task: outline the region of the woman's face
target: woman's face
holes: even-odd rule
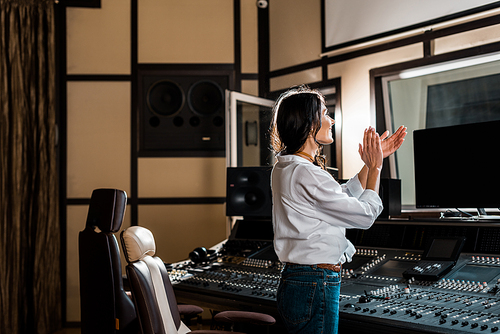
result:
[[[322,106],[322,112],[321,127],[319,131],[316,136],[316,141],[323,145],[331,144],[334,141],[332,133],[332,128],[335,123],[335,120],[334,120],[329,116],[327,108],[323,105]]]

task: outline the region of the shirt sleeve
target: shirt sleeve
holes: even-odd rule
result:
[[[382,202],[379,196],[375,191],[368,189],[363,190],[357,176],[348,182],[345,187],[341,187],[333,178],[328,175],[324,174],[322,170],[312,170],[308,169],[307,174],[302,179],[301,185],[302,191],[298,190],[297,195],[302,194],[310,204],[310,210],[306,210],[303,214],[309,215],[332,225],[348,228],[357,228],[366,229],[370,227],[381,212],[383,208]]]
[[[356,175],[345,183],[341,185],[343,191],[351,197],[359,198],[364,191],[364,190],[359,180],[358,175],[357,173]]]

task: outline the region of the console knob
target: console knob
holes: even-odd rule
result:
[[[371,301],[371,300],[368,296],[362,295],[361,297],[360,295],[359,302],[362,303],[366,303]]]

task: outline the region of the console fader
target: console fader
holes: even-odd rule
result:
[[[404,277],[403,273],[410,272],[422,263],[424,252],[387,248],[360,247],[350,263],[343,265],[340,305],[340,328],[348,332],[391,333],[493,333],[500,332],[500,257],[490,254],[461,253],[452,269],[437,280],[425,280],[412,277]],[[258,249],[252,250],[250,246],[243,246],[245,254],[228,253],[225,246],[230,239],[218,246],[219,255],[216,260],[195,265],[188,260],[171,265],[170,274],[177,295],[199,296],[199,300],[221,305],[223,310],[225,301],[237,301],[244,309],[265,310],[275,309],[276,294],[282,264],[278,261],[273,249],[271,241],[260,243]],[[255,304],[254,308],[247,307]]]

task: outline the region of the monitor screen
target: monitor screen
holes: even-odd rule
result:
[[[481,282],[489,282],[499,274],[497,267],[488,266],[484,265],[470,265],[468,264],[448,277],[448,279],[464,280],[469,281],[477,281],[479,277]]]
[[[413,132],[414,148],[415,194],[417,208],[500,208],[500,195],[497,190],[500,186],[500,178],[498,174],[498,146],[500,142],[500,121],[486,122],[417,130]]]
[[[373,273],[370,274],[375,275],[395,277],[402,277],[403,272],[407,271],[406,270],[415,266],[415,263],[407,261],[406,261],[389,260],[380,267],[376,269]]]
[[[423,259],[428,260],[454,261],[457,260],[463,247],[466,237],[448,237],[446,238],[439,238],[433,239],[426,249],[423,255]]]

